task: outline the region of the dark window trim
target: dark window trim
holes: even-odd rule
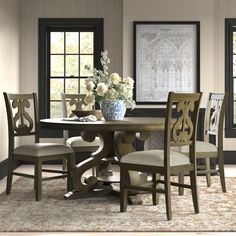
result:
[[[49,59],[47,54],[49,45],[49,34],[50,30],[55,29],[61,30],[64,28],[65,31],[69,29],[80,30],[87,29],[92,29],[94,32],[94,53],[95,57],[94,66],[97,68],[101,68],[100,61],[100,54],[103,49],[104,40],[103,31],[104,20],[101,18],[39,18],[38,21],[38,85],[39,107],[39,113],[40,119],[49,118],[49,99],[48,97],[50,88],[49,86],[48,75],[49,71],[47,67]],[[52,130],[50,131],[45,129],[41,129],[40,137],[45,137],[49,138],[52,137],[62,137],[62,131]]]
[[[233,63],[233,59],[232,55],[233,45],[232,36],[233,32],[236,32],[236,28],[233,31],[233,26],[235,26],[236,27],[236,18],[226,18],[225,21],[225,92],[228,93],[229,97],[228,98],[226,111],[225,116],[225,137],[228,138],[235,138],[236,136],[236,127],[233,123],[233,69],[232,65]]]

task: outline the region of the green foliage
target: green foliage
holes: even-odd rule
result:
[[[133,99],[133,86],[134,82],[132,78],[128,77],[126,78],[122,78],[116,73],[112,73],[110,76],[108,70],[110,61],[107,50],[101,53],[101,57],[100,61],[102,66],[102,70],[97,70],[96,68],[92,68],[91,65],[85,65],[85,69],[91,72],[93,75],[86,79],[86,86],[88,93],[85,99],[87,103],[93,103],[98,102],[99,104],[104,100],[123,100],[127,108],[135,108],[135,103]]]

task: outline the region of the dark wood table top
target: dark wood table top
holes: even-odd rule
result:
[[[93,122],[83,122],[76,120],[66,120],[62,118],[46,119],[41,119],[40,121],[41,127],[45,128],[65,130],[70,130],[89,131],[94,132],[117,131],[126,131],[130,132],[151,131],[163,131],[164,129],[165,118],[153,117],[126,117],[122,120],[114,121],[103,121],[101,120]]]

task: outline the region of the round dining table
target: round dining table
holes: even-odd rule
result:
[[[92,153],[90,157],[74,166],[71,175],[74,190],[65,194],[65,199],[102,196],[112,191],[114,187],[111,183],[119,182],[119,176],[113,176],[112,172],[108,169],[108,164],[111,157],[114,157],[118,165],[120,158],[126,154],[136,151],[135,144],[136,139],[145,140],[150,136],[151,132],[156,131],[163,131],[164,127],[165,119],[157,117],[126,117],[121,120],[109,121],[101,120],[85,122],[80,120],[79,118],[59,118],[41,119],[40,124],[42,128],[65,130],[75,130],[80,131],[81,137],[86,141],[92,142],[97,135],[100,139],[100,145],[96,152]],[[146,181],[145,177],[133,171],[130,175],[130,181],[135,184],[142,184]],[[88,170],[95,167],[97,170],[96,176],[91,176],[87,178],[83,178],[84,173]]]

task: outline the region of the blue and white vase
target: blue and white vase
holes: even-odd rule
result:
[[[105,120],[122,120],[124,117],[126,110],[126,108],[123,100],[117,100],[113,101],[106,100],[102,101],[101,108],[102,113]]]

